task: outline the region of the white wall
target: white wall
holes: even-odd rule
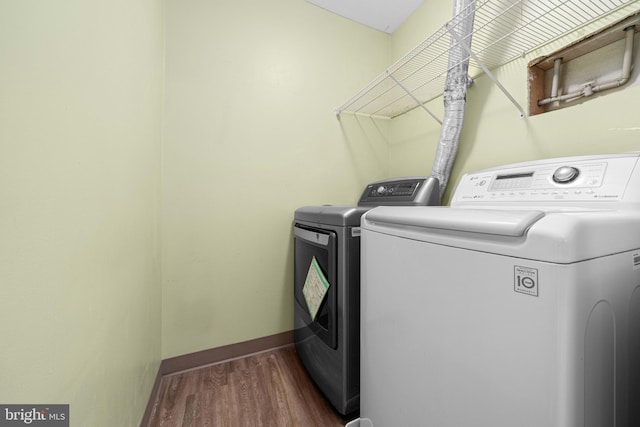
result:
[[[161,0],[68,0],[64,2],[0,0],[0,403],[7,404],[69,403],[72,426],[137,426],[145,408],[160,359],[159,181],[162,91],[163,6]]]
[[[294,209],[304,205],[355,204],[364,183],[387,174],[387,124],[374,124],[345,116],[342,127],[332,111],[386,66],[389,36],[340,17],[301,0],[213,2],[198,0],[167,0],[164,154],[163,177],[163,352],[165,358],[291,330],[293,322],[293,274],[292,225]]]

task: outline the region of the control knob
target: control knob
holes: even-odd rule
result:
[[[578,177],[580,172],[577,168],[569,166],[562,166],[555,171],[553,175],[553,180],[557,183],[564,184],[569,183],[573,181]]]
[[[387,191],[386,187],[384,186],[380,186],[379,188],[378,186],[377,193],[379,195],[384,195]]]

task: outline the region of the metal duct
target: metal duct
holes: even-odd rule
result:
[[[467,89],[472,81],[468,75],[469,59],[468,50],[470,52],[475,12],[475,0],[455,0],[453,18],[450,24],[449,31],[455,31],[461,41],[467,46],[466,50],[457,42],[455,37],[450,37],[450,43],[448,63],[448,70],[443,97],[445,110],[439,141],[431,174],[440,182],[440,197],[442,198],[449,179],[458,148],[458,143],[463,123]]]

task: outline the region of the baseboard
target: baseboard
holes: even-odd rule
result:
[[[204,366],[213,364],[284,346],[293,344],[294,340],[294,335],[293,331],[286,331],[286,332],[242,342],[178,356],[162,360],[156,378],[148,404],[141,422],[141,427],[146,427],[149,423],[152,412],[160,387],[163,376],[198,368]]]
[[[289,331],[278,334],[269,336],[201,351],[165,359],[161,362],[160,371],[162,375],[167,375],[216,363],[279,347],[293,343],[293,331]]]

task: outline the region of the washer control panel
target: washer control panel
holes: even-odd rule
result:
[[[571,201],[575,202],[620,201],[625,197],[625,193],[630,185],[640,186],[640,173],[637,167],[639,152],[627,155],[577,157],[543,160],[505,166],[467,174],[463,176],[455,192],[451,204],[465,203],[469,204],[489,202],[563,202]],[[637,193],[640,188],[634,187]]]

